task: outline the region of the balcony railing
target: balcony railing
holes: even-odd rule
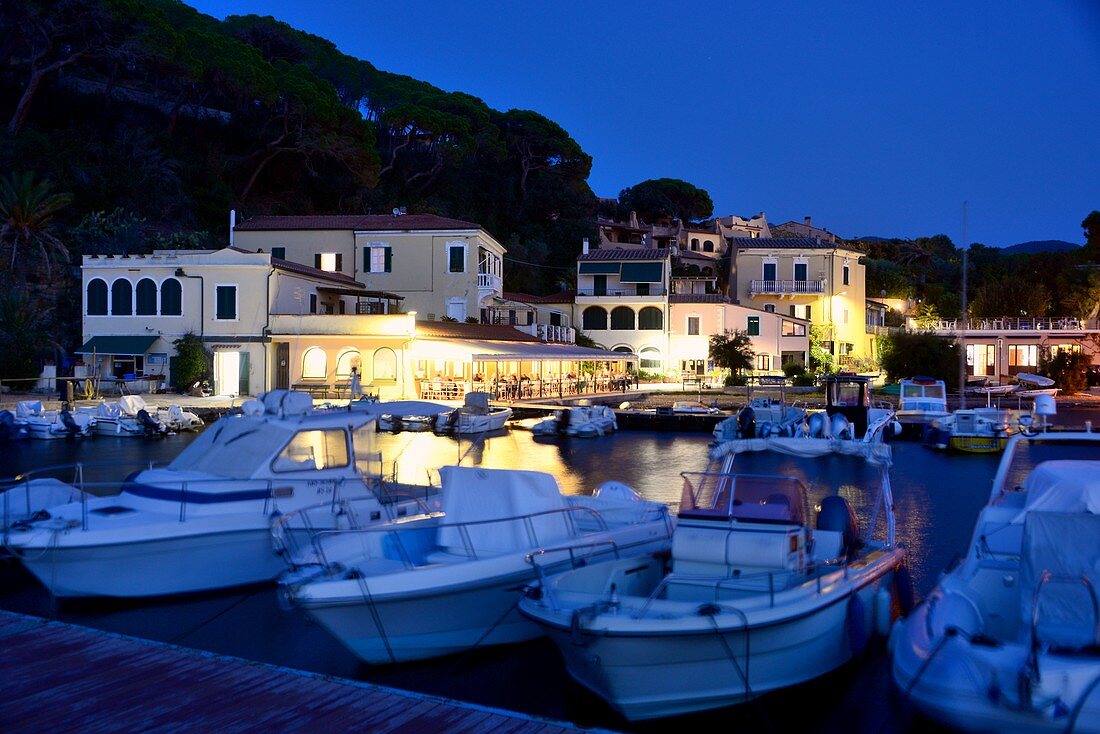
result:
[[[1019,317],[990,319],[974,318],[965,320],[957,319],[945,319],[932,322],[926,326],[916,325],[918,329],[923,328],[939,331],[955,332],[962,331],[1091,331],[1100,330],[1100,319],[1081,319],[1069,317]]]
[[[825,280],[751,280],[750,293],[754,295],[765,294],[791,295],[796,294],[820,294],[825,292]]]
[[[667,291],[664,287],[651,287],[647,292],[639,292],[635,289],[609,289],[603,290],[582,288],[577,290],[577,296],[604,297],[631,297],[662,296],[666,295]]]
[[[501,277],[495,274],[478,272],[478,285],[479,289],[484,289],[496,291],[502,291],[502,284]]]

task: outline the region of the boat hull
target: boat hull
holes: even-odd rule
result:
[[[949,449],[969,453],[998,453],[1003,451],[1007,445],[1009,436],[953,435],[952,435],[949,440]]]

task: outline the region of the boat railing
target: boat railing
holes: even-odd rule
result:
[[[614,539],[604,539],[582,544],[541,548],[525,555],[526,562],[532,566],[537,575],[542,592],[553,609],[559,608],[553,600],[551,589],[548,584],[544,566],[538,563],[538,559],[552,553],[568,552],[570,568],[575,569],[590,558],[598,553],[597,548],[609,547],[617,560],[621,558],[618,545]],[[582,549],[591,549],[590,553],[578,558],[576,552]]]
[[[470,529],[496,524],[522,522],[528,539],[528,548],[541,548],[534,519],[558,516],[564,517],[571,537],[577,537],[579,532],[574,517],[577,513],[595,519],[599,533],[608,530],[608,524],[599,511],[585,506],[571,506],[522,515],[454,523],[442,522],[432,526],[438,531],[448,529],[457,530],[462,543],[462,554],[457,554],[453,548],[448,551],[457,555],[464,555],[473,560],[479,560],[477,548],[470,535]],[[362,534],[387,534],[394,540],[395,547],[406,567],[411,568],[418,565],[411,560],[414,556],[405,546],[400,534],[421,529],[418,523],[407,523],[397,527],[387,524],[342,530],[324,530],[313,534],[312,541],[317,556],[326,567],[330,565],[323,547],[328,538]]]

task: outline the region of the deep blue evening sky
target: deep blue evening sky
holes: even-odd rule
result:
[[[595,160],[589,183],[599,196],[615,196],[621,188],[651,177],[680,177],[710,191],[718,214],[766,212],[771,224],[807,215],[840,235],[920,236],[942,232],[960,241],[963,200],[969,200],[969,240],[1000,245],[1041,238],[1082,242],[1081,220],[1100,205],[1100,0],[1054,0],[1042,3],[939,0],[911,3],[728,2],[662,2],[646,0],[609,7],[597,2],[368,2],[187,0],[201,11],[220,18],[230,14],[267,14],[334,42],[343,52],[446,89],[472,93],[497,109],[530,108],[560,123]]]

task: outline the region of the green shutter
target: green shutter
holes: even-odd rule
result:
[[[579,266],[579,274],[619,274],[621,264],[617,262],[582,262]]]
[[[236,286],[216,286],[216,318],[219,320],[232,320],[236,318]]]
[[[314,254],[314,268],[321,269],[321,254]]]
[[[363,246],[363,261],[362,272],[367,273],[371,273],[371,248],[367,246]]]
[[[342,258],[342,254],[337,252],[336,257],[336,272],[343,272]]]
[[[249,354],[247,351],[241,351],[239,358],[239,395],[244,396],[249,394],[249,375],[250,371]]]
[[[758,336],[760,332],[760,318],[756,316],[749,316],[747,322],[747,333],[751,336]]]
[[[286,247],[271,247],[271,257],[284,260],[286,259]]]
[[[463,261],[464,257],[464,248],[456,246],[451,246],[449,249],[449,272],[455,273],[464,272],[464,267]]]
[[[384,258],[384,272],[392,272],[392,248],[388,246],[384,248],[385,255]]]

